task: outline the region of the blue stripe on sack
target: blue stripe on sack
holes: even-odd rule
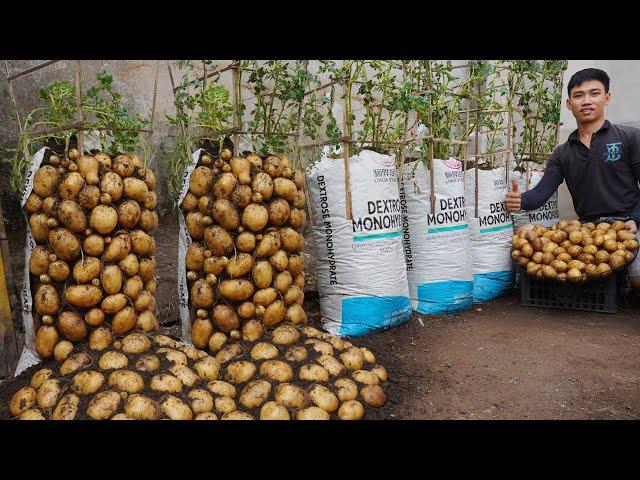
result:
[[[483,274],[478,274],[474,275],[473,302],[476,303],[485,303],[501,295],[510,289],[513,285],[514,279],[514,275],[512,271],[501,271],[497,272],[491,272]]]
[[[429,228],[427,229],[427,233],[437,233],[444,232],[461,230],[468,229],[470,225],[466,224],[461,224],[463,225],[456,225],[447,227]]]
[[[490,233],[492,232],[505,230],[514,228],[513,227],[513,223],[509,223],[507,224],[495,227],[480,229],[480,233]]]
[[[473,281],[451,280],[418,285],[417,289],[418,299],[417,312],[425,314],[450,314],[471,308],[473,297]]]
[[[342,320],[338,335],[359,336],[394,327],[408,320],[412,312],[410,298],[403,296],[388,296],[384,297],[366,296],[345,298],[342,302]]]
[[[376,234],[365,235],[353,236],[353,240],[357,242],[363,241],[380,239],[397,237],[401,235],[400,230],[395,232],[384,233]]]

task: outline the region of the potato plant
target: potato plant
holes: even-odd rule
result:
[[[10,415],[21,420],[72,420],[76,419],[113,420],[155,420],[162,419],[185,420],[327,420],[332,419],[361,420],[369,408],[381,408],[386,402],[385,385],[388,379],[386,369],[377,363],[374,353],[309,326],[280,325],[270,332],[247,323],[237,341],[220,332],[209,353],[162,334],[130,333],[103,351],[93,350],[73,354],[63,361],[51,361],[38,371],[30,372],[30,381],[15,391],[7,407]]]
[[[189,180],[189,190],[181,205],[192,242],[188,247],[185,260],[192,320],[191,339],[197,348],[206,348],[215,331],[227,334],[240,330],[243,324],[260,322],[262,327],[272,327],[284,321],[299,325],[306,321],[306,314],[302,308],[304,279],[302,250],[305,242],[299,231],[306,221],[303,171],[293,169],[288,157],[271,155],[264,158],[256,154],[233,158],[231,150],[223,149],[217,158],[205,153],[201,157]]]
[[[54,356],[62,362],[73,352],[73,344],[86,340],[90,349],[102,350],[110,346],[116,337],[136,328],[148,332],[159,328],[155,314],[156,270],[156,242],[151,233],[158,225],[156,185],[156,176],[136,154],[111,156],[105,153],[84,155],[72,148],[65,158],[50,154],[34,174],[32,191],[25,205],[31,231],[36,243],[29,260],[33,298],[35,350],[42,359]]]

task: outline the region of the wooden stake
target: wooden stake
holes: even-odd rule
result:
[[[77,121],[84,123],[84,116],[82,106],[82,99],[81,76],[81,65],[80,60],[76,60],[76,77],[75,75],[76,97]],[[77,140],[78,148],[80,155],[84,155],[84,132],[80,129],[77,133]]]
[[[238,122],[239,118],[239,103],[241,100],[241,89],[239,83],[239,77],[238,72],[239,62],[233,64],[232,71],[232,102],[233,106],[232,111],[232,122],[234,131],[239,128]],[[239,152],[239,138],[237,133],[233,133],[233,144],[234,156],[238,156]]]
[[[352,206],[351,185],[350,178],[349,159],[351,150],[352,134],[350,127],[350,118],[351,111],[350,107],[351,99],[351,78],[346,83],[346,85],[347,91],[343,92],[343,132],[348,139],[349,140],[343,143],[343,157],[345,177],[345,188],[346,210],[346,218],[352,221],[353,217]]]
[[[154,82],[152,104],[150,122],[150,130],[147,136],[147,146],[145,166],[149,166],[150,159],[152,147],[152,140],[156,107],[157,89],[158,80],[159,74],[160,61],[156,61],[156,68]]]

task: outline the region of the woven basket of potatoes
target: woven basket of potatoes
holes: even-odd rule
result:
[[[614,272],[623,268],[634,260],[638,250],[638,242],[634,233],[628,231],[622,221],[606,222],[595,224],[591,222],[583,224],[577,220],[561,220],[549,228],[539,225],[527,225],[520,228],[513,237],[511,257],[520,270],[530,276],[540,280],[580,283],[609,276]]]

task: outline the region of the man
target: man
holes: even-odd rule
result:
[[[568,96],[566,104],[576,119],[578,129],[571,133],[566,142],[555,149],[548,161],[543,178],[532,190],[520,194],[516,181],[512,181],[512,191],[507,193],[505,203],[509,211],[529,210],[540,208],[565,180],[571,195],[575,210],[582,222],[609,221],[613,216],[624,221],[627,230],[637,234],[637,226],[640,222],[640,190],[638,183],[640,176],[640,129],[612,124],[604,118],[604,109],[611,101],[610,79],[604,71],[592,68],[579,71],[572,76],[567,86]],[[640,289],[640,254],[629,267],[632,288]]]

